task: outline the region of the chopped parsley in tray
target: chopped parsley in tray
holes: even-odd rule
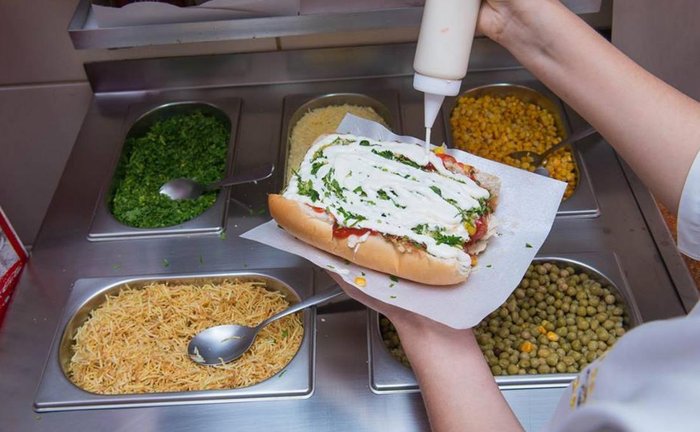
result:
[[[159,193],[160,187],[169,180],[176,178],[189,178],[202,183],[209,183],[220,179],[225,173],[229,135],[228,127],[218,119],[198,111],[188,114],[175,116],[154,123],[144,135],[127,139],[115,176],[110,208],[115,218],[125,225],[140,228],[160,228],[179,224],[195,218],[213,205],[216,200],[217,192],[206,193],[194,200],[174,201]]]

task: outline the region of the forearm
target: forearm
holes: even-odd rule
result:
[[[527,6],[511,12],[501,33],[492,36],[516,56],[519,61],[598,130],[631,166],[661,201],[675,212],[687,174],[695,156],[700,149],[700,104],[679,92],[647,72],[623,54],[557,1],[545,0],[532,7],[533,2],[519,2]]]
[[[410,361],[419,383],[428,414],[432,430],[436,432],[467,431],[522,431],[521,427],[502,395],[471,331],[449,329],[432,322],[414,320],[410,323],[395,323],[404,349]]]

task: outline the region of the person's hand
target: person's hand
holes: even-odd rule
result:
[[[536,14],[537,8],[542,6],[543,3],[551,0],[483,0],[477,25],[477,32],[484,35],[497,42],[503,44],[506,38],[506,34],[517,34],[522,32],[521,26],[524,24],[527,26],[533,25],[533,19]]]
[[[361,290],[346,282],[337,274],[327,270],[328,275],[341,287],[348,296],[385,316],[391,321],[396,324],[404,322],[419,321],[424,318],[411,312],[386,303],[368,295]]]
[[[406,355],[417,378],[428,413],[431,429],[437,432],[461,430],[478,431],[488,430],[509,431],[522,431],[521,427],[502,395],[483,356],[471,329],[456,330],[417,314],[380,301],[344,281],[335,273],[327,272],[349,296],[384,315],[394,324]]]
[[[328,275],[335,280],[347,295],[388,318],[399,332],[399,336],[404,335],[430,334],[434,336],[438,335],[442,338],[448,339],[452,338],[458,333],[468,334],[471,335],[471,329],[461,330],[457,330],[449,327],[423,316],[407,310],[388,304],[370,296],[361,290],[343,280],[340,276],[333,272],[327,271]]]

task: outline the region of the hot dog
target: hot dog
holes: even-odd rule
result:
[[[493,214],[497,204],[500,182],[497,178],[458,161],[440,149],[430,153],[418,145],[394,142],[382,142],[359,136],[331,134],[319,137],[282,194],[269,195],[270,212],[279,225],[300,240],[362,266],[429,285],[449,285],[462,282],[467,279],[479,253],[485,249],[487,240],[493,232]]]

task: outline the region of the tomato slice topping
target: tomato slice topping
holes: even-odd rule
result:
[[[436,154],[442,161],[445,168],[451,170],[452,170],[455,165],[459,167],[463,174],[469,176],[473,180],[475,180],[474,175],[473,168],[466,164],[459,162],[452,156],[448,154],[444,153],[439,153],[441,154]]]
[[[311,206],[310,206],[315,212],[320,213],[325,213],[325,209],[319,207]]]
[[[488,230],[488,224],[485,218],[485,216],[481,216],[480,218],[475,221],[476,232],[471,236],[469,241],[464,246],[467,247],[472,245],[479,240],[484,237]]]
[[[455,158],[448,154],[444,153],[439,153],[441,154],[435,154],[443,161],[443,165],[447,168],[449,168],[451,164],[452,165],[458,163]]]
[[[333,236],[337,238],[346,238],[350,236],[350,235],[354,235],[359,237],[367,233],[373,233],[373,230],[365,228],[361,228],[341,227],[337,225],[334,225],[333,230]]]

